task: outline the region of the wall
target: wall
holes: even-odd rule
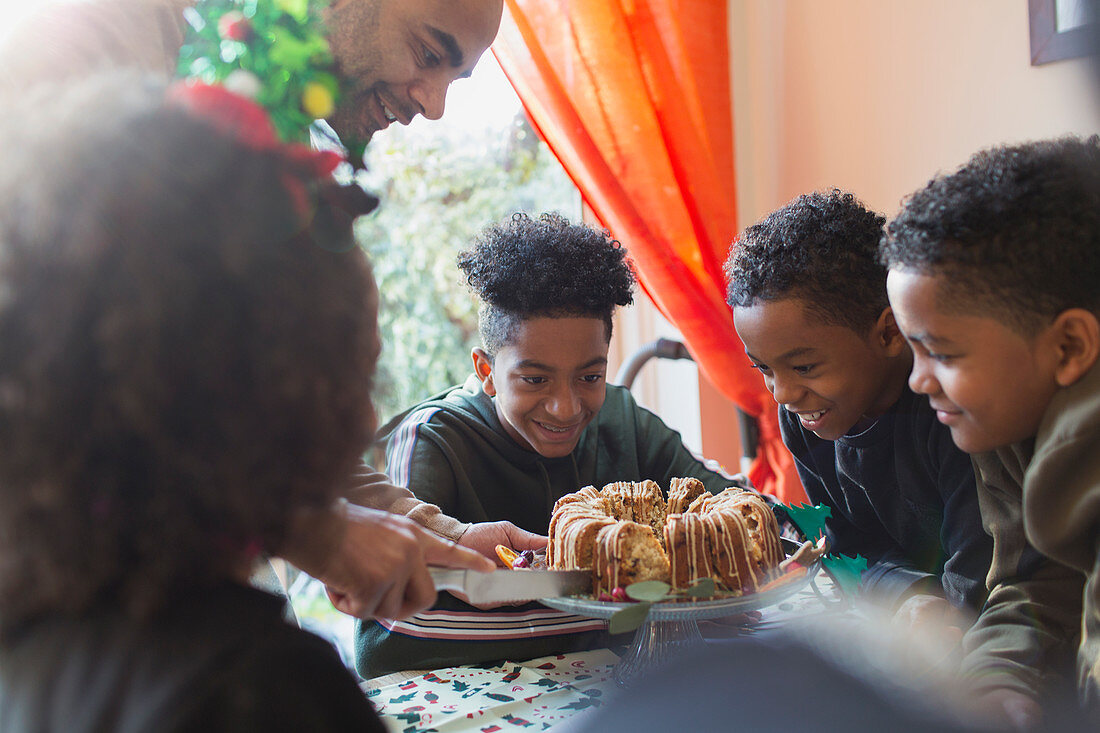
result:
[[[730,0],[730,36],[740,217],[745,226],[800,193],[833,185],[851,190],[872,207],[891,215],[898,210],[901,198],[941,170],[951,170],[979,148],[1003,142],[1100,130],[1100,85],[1092,86],[1083,61],[1063,61],[1032,68],[1030,64],[1027,0]]]

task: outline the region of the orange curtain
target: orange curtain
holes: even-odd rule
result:
[[[505,0],[505,16],[492,50],[519,95],[535,127],[563,165],[600,221],[629,249],[645,292],[681,333],[706,378],[750,414],[760,418],[761,448],[750,475],[757,486],[789,503],[806,500],[791,459],[779,437],[775,403],[746,359],[726,303],[722,265],[737,231],[726,1],[692,0]]]

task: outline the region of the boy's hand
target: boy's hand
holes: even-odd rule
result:
[[[927,594],[917,594],[909,597],[898,609],[893,618],[893,624],[904,629],[928,635],[948,643],[953,647],[960,643],[963,635],[963,629],[969,626],[963,614],[939,596]]]
[[[501,564],[495,549],[497,545],[504,545],[518,552],[530,549],[536,551],[545,549],[548,541],[547,537],[535,534],[522,529],[510,522],[500,521],[472,524],[458,540],[459,546],[473,550]]]
[[[1032,731],[1041,723],[1042,714],[1041,707],[1034,699],[1014,690],[1002,688],[991,691],[978,698],[976,704],[977,712],[986,717],[990,725],[1018,731]]]

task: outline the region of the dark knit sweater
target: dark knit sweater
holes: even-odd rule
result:
[[[971,458],[954,446],[949,429],[938,421],[927,399],[906,388],[892,408],[865,431],[833,441],[823,440],[802,426],[796,416],[781,408],[779,414],[782,439],[795,457],[797,469],[811,503],[828,505],[833,511],[826,528],[834,553],[861,554],[869,560],[861,589],[894,607],[913,591],[941,593],[955,606],[979,610],[985,598],[985,578],[990,566],[993,539],[983,530]]]

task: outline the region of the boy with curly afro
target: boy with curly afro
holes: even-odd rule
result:
[[[908,198],[883,239],[880,255],[889,268],[888,292],[899,326],[916,354],[910,388],[928,397],[940,423],[948,427],[957,445],[975,456],[983,519],[995,542],[988,604],[965,640],[964,671],[990,708],[1016,724],[1034,723],[1060,668],[1076,647],[1079,691],[1094,715],[1100,694],[1100,366],[1100,139],[1069,138],[994,148],[977,153],[955,173],[938,176]]]
[[[8,146],[0,176],[0,570],[0,730],[383,730],[382,724],[329,643],[285,622],[282,599],[248,586],[256,557],[286,549],[297,513],[322,510],[333,502],[371,439],[374,421],[368,385],[378,353],[377,296],[367,261],[352,239],[349,219],[333,215],[306,155],[243,139],[231,115],[214,119],[139,78],[128,75],[28,97],[22,110],[6,109],[0,131]]]
[[[518,213],[508,222],[487,228],[473,247],[459,256],[458,264],[481,301],[479,324],[482,346],[472,350],[473,373],[467,381],[405,411],[381,430],[391,477],[423,500],[464,521],[509,520],[524,529],[545,534],[555,500],[586,485],[602,486],[613,481],[651,479],[667,488],[672,477],[696,476],[714,493],[736,482],[706,467],[685,448],[678,434],[636,403],[627,389],[605,383],[614,308],[631,303],[635,280],[623,248],[606,233],[547,213],[535,219]],[[401,623],[363,622],[357,632],[357,665],[365,677],[393,670],[506,659],[517,660],[607,645],[606,622],[562,614],[535,603],[485,612],[441,593],[435,608]]]
[[[811,503],[831,508],[825,531],[834,552],[867,557],[868,566],[862,577],[862,593],[896,613],[899,622],[916,626],[929,622],[957,628],[980,609],[985,596],[983,581],[990,562],[991,542],[982,530],[970,458],[956,448],[924,398],[906,387],[912,358],[887,302],[885,269],[877,260],[877,248],[885,218],[866,209],[852,194],[835,190],[802,195],[748,228],[736,239],[727,262],[728,294],[736,328],[749,357],[778,404],[780,428]]]

